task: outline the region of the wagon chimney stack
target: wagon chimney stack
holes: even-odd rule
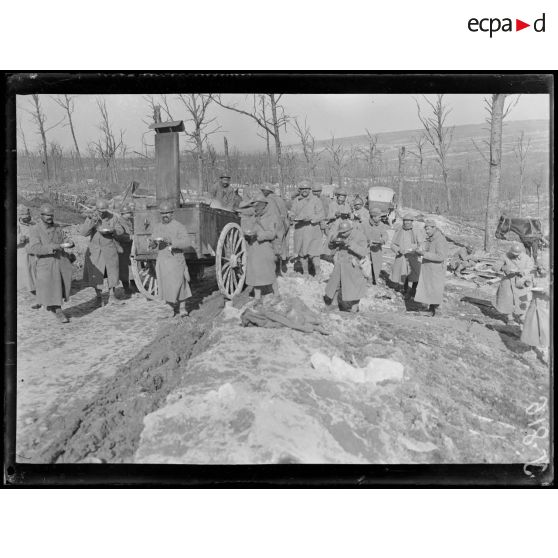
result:
[[[172,201],[176,207],[180,207],[180,168],[179,145],[179,132],[184,131],[184,123],[181,121],[155,122],[148,127],[155,131],[156,182],[156,199],[158,204],[163,201]]]

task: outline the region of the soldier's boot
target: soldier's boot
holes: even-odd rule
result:
[[[101,304],[102,302],[102,290],[97,288],[95,288],[96,300],[97,303]]]
[[[172,317],[175,317],[179,315],[179,309],[180,303],[178,302],[176,303],[169,303],[172,309],[173,313],[172,312]]]
[[[312,257],[312,262],[314,269],[314,275],[317,279],[321,279],[321,258],[318,256],[314,256],[316,257]]]
[[[286,274],[288,270],[287,259],[281,259],[280,265],[281,271],[284,274]]]
[[[419,283],[415,282],[412,284],[411,290],[410,288],[409,298],[414,299],[414,298],[416,294],[417,284]]]
[[[109,290],[109,294],[108,298],[107,305],[112,305],[121,304],[121,300],[120,302],[116,297],[114,288],[110,288]]]
[[[122,283],[125,294],[129,296],[130,295],[132,294],[132,290],[130,286],[130,282],[128,281],[124,281],[123,279]]]
[[[60,307],[55,307],[53,311],[54,311],[56,318],[62,323],[67,323],[70,321],[69,320]]]
[[[307,257],[302,257],[300,260],[302,268],[303,274],[303,276],[307,277],[309,273],[309,262]]]
[[[42,305],[38,303],[34,303],[36,304],[31,305],[31,309],[40,309]]]
[[[185,300],[183,307],[184,305],[184,309],[182,313],[180,313],[180,316],[185,318],[189,316],[189,311],[187,307],[187,303]]]
[[[441,312],[439,312],[439,305],[435,304],[431,304],[430,306],[429,304],[429,312],[430,312],[432,317],[438,316],[438,318],[441,314]]]

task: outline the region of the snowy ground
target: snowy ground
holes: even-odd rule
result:
[[[548,426],[548,405],[534,418],[533,405],[549,394],[549,369],[530,348],[519,342],[519,327],[505,325],[490,306],[495,294],[495,286],[479,288],[448,275],[443,318],[421,316],[419,307],[405,303],[401,296],[384,286],[370,287],[359,314],[325,312],[322,300],[325,284],[292,274],[280,280],[280,291],[300,298],[319,315],[330,336],[287,329],[244,328],[240,325],[238,308],[225,307],[218,293],[202,299],[215,289],[214,281],[206,281],[197,296],[199,306],[190,319],[167,324],[156,321],[165,311],[137,296],[116,307],[96,308],[89,289],[80,289],[69,304],[70,324],[62,327],[45,312],[29,310],[29,300],[21,296],[18,301],[18,400],[17,453],[22,462],[245,463],[505,463],[537,460],[548,447],[548,436],[533,436],[533,418]],[[340,378],[311,366],[311,356],[318,351],[361,367],[368,356],[390,359],[404,365],[403,379],[372,383]],[[442,229],[449,238],[480,240],[481,231],[440,221]],[[385,250],[386,270],[391,266],[392,255]]]

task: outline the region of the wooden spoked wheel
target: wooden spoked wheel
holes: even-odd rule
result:
[[[136,287],[142,295],[149,299],[153,300],[158,299],[158,284],[155,269],[155,260],[138,260],[132,259],[132,271]]]
[[[241,292],[244,286],[246,274],[246,243],[243,234],[239,225],[231,222],[226,224],[221,233],[218,240],[216,252],[216,276],[218,285],[221,292],[224,296],[230,299]]]

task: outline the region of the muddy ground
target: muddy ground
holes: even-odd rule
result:
[[[506,325],[491,307],[496,287],[472,288],[470,283],[448,276],[443,318],[428,318],[388,287],[370,287],[359,314],[325,313],[321,299],[325,285],[314,280],[306,281],[293,273],[281,280],[280,290],[297,296],[320,315],[331,335],[309,334],[286,329],[244,328],[239,323],[240,307],[251,302],[245,297],[227,309],[209,270],[204,281],[195,288],[189,319],[167,320],[168,308],[137,295],[117,306],[97,307],[93,292],[76,281],[75,292],[66,310],[72,322],[61,326],[45,311],[30,310],[30,299],[20,294],[18,301],[18,392],[17,453],[19,462],[264,463],[290,462],[363,463],[435,463],[524,462],[537,459],[548,446],[548,438],[533,438],[531,406],[549,393],[549,370],[538,354],[519,341],[520,328]],[[341,381],[311,367],[310,356],[317,351],[362,365],[366,356],[389,358],[404,365],[404,379],[376,384]],[[475,230],[460,229],[458,242],[477,238]],[[548,425],[548,407],[535,417]],[[385,266],[389,268],[391,258],[388,251]]]

